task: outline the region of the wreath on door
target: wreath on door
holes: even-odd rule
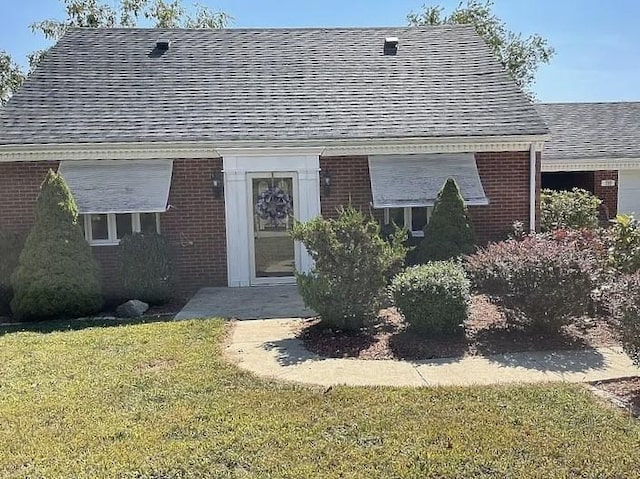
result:
[[[279,187],[273,186],[259,194],[255,208],[256,213],[259,218],[268,221],[274,225],[280,225],[289,217],[293,215],[293,200],[291,196]]]

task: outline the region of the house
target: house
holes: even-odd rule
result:
[[[611,219],[618,213],[640,215],[640,102],[607,102],[601,103],[558,103],[538,104],[536,108],[551,130],[551,140],[545,143],[542,164],[542,187],[557,189],[583,188],[595,194],[603,200],[603,219]]]
[[[306,220],[318,215],[335,216],[338,207],[350,203],[384,221],[396,221],[419,233],[427,220],[436,195],[448,176],[457,179],[481,241],[503,238],[516,220],[535,228],[539,195],[540,153],[549,131],[536,110],[503,70],[481,38],[468,26],[431,27],[189,30],[133,29],[71,29],[48,53],[44,61],[0,113],[0,229],[29,230],[38,188],[48,168],[58,169],[66,179],[78,203],[85,235],[102,267],[107,285],[117,285],[116,257],[119,238],[133,231],[161,231],[174,245],[181,288],[188,292],[209,285],[245,286],[293,281],[294,269],[308,271],[312,262],[302,246],[290,240],[291,218]],[[264,205],[271,201],[281,209],[277,214]]]

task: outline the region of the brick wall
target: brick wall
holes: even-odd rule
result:
[[[320,168],[322,173],[328,172],[331,176],[332,185],[328,196],[321,185],[321,212],[324,217],[336,217],[338,208],[349,204],[366,213],[372,213],[378,220],[384,216],[381,211],[372,208],[372,197],[368,161],[368,156],[343,156],[341,157],[326,157],[320,158]]]
[[[469,209],[479,240],[483,242],[504,238],[510,231],[514,221],[523,221],[528,229],[529,209],[529,151],[521,152],[504,152],[476,153],[476,160],[485,192],[490,201],[489,206],[474,206]],[[348,157],[326,157],[320,159],[320,170],[331,173],[332,185],[329,196],[321,191],[321,210],[324,217],[335,217],[337,206],[351,204],[363,211],[372,211],[378,219],[382,218],[382,211],[371,209],[372,198],[367,156],[350,156]],[[537,167],[538,185],[540,184],[540,155],[538,155]],[[539,211],[539,189],[537,195],[537,207]]]
[[[188,160],[174,160],[173,175],[169,203],[173,207],[167,212],[160,215],[161,232],[169,238],[175,250],[178,283],[177,290],[181,292],[192,292],[203,286],[226,286],[226,239],[223,198],[214,198],[210,179],[212,170],[221,168],[222,159]],[[57,169],[58,162],[31,162],[0,163],[0,231],[28,232],[34,221],[35,204],[41,182],[50,168]],[[117,295],[120,286],[117,259],[117,246],[93,246],[92,250],[96,259],[101,266],[106,295]]]
[[[523,221],[527,230],[529,226],[529,151],[521,152],[489,152],[476,154],[476,161],[483,186],[490,203],[486,206],[471,206],[469,210],[480,242],[503,239],[511,230],[514,221]],[[539,211],[540,155],[537,155],[537,174],[536,211]]]
[[[175,248],[177,272],[180,282],[179,289],[186,292],[193,291],[204,286],[227,286],[225,213],[224,198],[214,198],[211,177],[211,172],[222,169],[222,159],[193,160],[189,159],[174,160],[172,182],[169,200],[170,209],[161,216],[161,230],[171,241]]]
[[[613,219],[617,213],[618,199],[618,170],[603,170],[594,172],[594,194],[602,200],[603,202],[601,209],[603,219]],[[601,184],[602,180],[614,180],[615,184],[614,186],[602,186]]]
[[[17,232],[28,232],[34,220],[36,199],[39,193],[40,186],[49,169],[58,170],[58,161],[43,161],[41,162],[28,162],[0,163],[0,231]]]

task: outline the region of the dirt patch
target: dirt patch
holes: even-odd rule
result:
[[[326,357],[368,359],[429,359],[447,357],[495,354],[511,352],[580,349],[618,345],[615,333],[606,321],[589,318],[582,318],[571,325],[563,328],[560,334],[546,336],[507,325],[505,315],[484,296],[478,295],[472,298],[469,317],[464,326],[464,334],[458,337],[420,338],[408,330],[400,314],[393,308],[381,310],[374,323],[359,332],[346,332],[320,328],[317,320],[305,322],[296,333],[310,351]]]
[[[625,378],[599,382],[593,384],[593,386],[606,392],[614,396],[627,405],[638,414],[640,414],[640,377],[632,377],[630,378]]]
[[[136,371],[146,373],[160,372],[174,368],[176,364],[176,361],[171,359],[155,359],[150,361],[139,364],[135,367]]]

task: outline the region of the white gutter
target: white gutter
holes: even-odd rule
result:
[[[529,220],[530,232],[536,232],[536,163],[536,145],[533,143],[531,143],[529,151],[530,155],[530,182],[529,186],[530,190]]]

